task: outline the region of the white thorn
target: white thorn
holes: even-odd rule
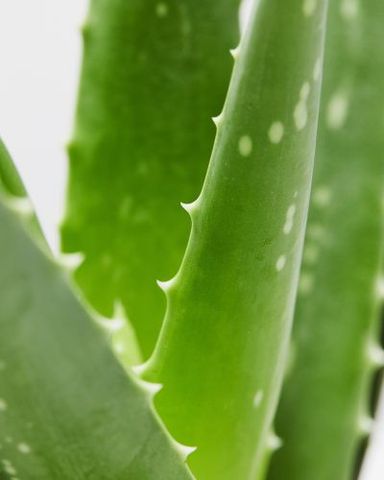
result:
[[[178,442],[176,442],[176,446],[175,444],[177,450],[181,455],[184,461],[187,460],[188,457],[197,450],[197,447],[193,447],[184,445]]]
[[[262,390],[258,390],[255,395],[253,401],[253,406],[256,408],[258,408],[261,404],[263,400],[264,394]]]
[[[384,278],[383,276],[379,276],[377,280],[376,291],[377,289],[377,294],[380,300],[384,299]]]
[[[384,365],[384,351],[379,345],[372,343],[368,346],[368,357],[373,366],[379,367],[383,367]]]
[[[74,253],[72,254],[60,254],[58,258],[58,261],[61,266],[71,271],[74,271],[78,269],[83,262],[84,262],[85,258],[84,254],[80,253]]]
[[[105,319],[106,324],[105,325],[108,330],[112,332],[116,332],[120,330],[124,327],[125,323],[124,319],[122,318],[115,318],[111,319]]]
[[[194,201],[189,203],[185,203],[181,202],[180,204],[183,209],[190,215],[192,215],[195,210],[197,209],[200,202],[200,197],[199,197]]]
[[[113,320],[121,320],[125,321],[126,317],[125,309],[121,301],[119,299],[114,302],[114,309]]]
[[[104,317],[101,315],[95,314],[96,322],[106,331],[112,334],[121,330],[127,325],[127,319],[123,305],[120,300],[116,300],[114,304],[114,313],[112,318]]]
[[[136,366],[131,366],[131,371],[132,369],[133,373],[139,377],[143,374],[147,367],[147,363],[142,363],[144,364],[134,365]]]
[[[220,113],[220,114],[214,117],[212,117],[212,120],[213,122],[216,126],[218,128],[222,122],[223,118],[223,113]]]
[[[167,293],[175,283],[175,277],[168,281],[164,281],[156,280],[156,282],[160,289],[165,293]]]
[[[154,383],[145,381],[140,379],[138,379],[139,384],[145,392],[149,393],[151,397],[154,397],[163,387],[163,385],[161,384]]]
[[[268,435],[267,442],[267,446],[271,451],[275,451],[282,447],[283,443],[281,438],[276,435],[276,434],[272,432]]]
[[[194,203],[193,202],[191,203],[185,203],[181,202],[180,204],[183,209],[189,214],[193,213],[192,212]]]
[[[34,213],[33,205],[32,204],[28,197],[20,197],[12,196],[7,199],[7,203],[9,207],[17,213],[22,215],[25,216],[32,216]]]
[[[232,56],[235,60],[238,58],[240,50],[240,45],[235,48],[230,50],[230,52]]]
[[[123,318],[107,318],[100,315],[94,315],[96,321],[99,326],[103,328],[106,332],[111,333],[112,333],[116,332],[120,330],[125,326],[125,322]]]
[[[361,416],[358,423],[359,431],[360,431],[362,435],[367,436],[371,434],[373,429],[374,422],[372,418],[367,415],[362,415],[364,416]]]

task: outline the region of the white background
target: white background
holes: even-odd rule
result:
[[[86,0],[0,0],[0,134],[13,156],[33,200],[51,245],[56,249],[58,242],[56,225],[61,219],[66,172],[65,145],[70,137],[81,53],[80,25],[85,17],[87,5]]]
[[[0,0],[0,134],[11,152],[35,205],[47,236],[53,248],[57,250],[58,245],[57,226],[62,216],[67,164],[64,147],[70,137],[78,79],[78,73],[81,57],[81,43],[79,28],[86,15],[87,0]],[[383,480],[384,476],[384,412],[380,432],[377,433],[377,444],[371,452],[370,461],[366,465],[361,480]]]

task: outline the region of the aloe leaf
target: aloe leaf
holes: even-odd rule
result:
[[[384,59],[379,47],[384,39],[382,23],[384,16],[384,2],[377,0],[331,2],[326,53],[325,78],[314,183],[294,331],[293,350],[293,367],[287,379],[277,419],[277,430],[285,444],[272,461],[270,479],[290,478],[298,480],[350,479],[355,465],[359,444],[370,429],[368,398],[374,369],[383,364],[384,354],[379,347],[378,328],[380,297],[377,289],[383,243],[383,212],[384,166],[382,156],[384,149],[384,120],[383,111]]]
[[[176,272],[188,241],[189,223],[179,207],[180,201],[189,202],[196,196],[202,184],[214,138],[215,130],[210,118],[218,113],[224,98],[232,65],[228,52],[238,41],[238,0],[169,0],[165,1],[139,0],[93,0],[84,30],[84,58],[75,128],[70,148],[70,173],[66,219],[62,231],[62,244],[65,252],[82,252],[86,259],[76,272],[76,278],[91,304],[106,317],[112,316],[115,301],[121,301],[135,330],[144,357],[148,358],[157,339],[165,309],[165,301],[155,281],[168,278]]]
[[[65,274],[32,239],[29,229],[24,226],[25,211],[17,212],[14,193],[18,195],[24,192],[2,147],[0,153],[0,223],[1,227],[0,242],[1,261],[0,284],[0,478],[10,480],[24,479],[35,480],[95,480],[111,478],[124,480],[193,479],[182,459],[182,448],[166,433],[153,410],[152,402],[154,386],[138,382],[130,378],[115,359],[103,335],[70,288]]]
[[[264,0],[254,10],[240,47],[234,51],[235,67],[224,109],[218,120],[218,132],[206,180],[201,194],[193,204],[185,206],[192,219],[192,230],[186,254],[179,271],[173,280],[162,285],[168,301],[165,323],[154,354],[143,368],[143,378],[164,383],[164,388],[155,399],[158,410],[174,437],[198,448],[188,462],[197,478],[213,480],[254,479],[260,469],[266,450],[277,447],[278,441],[270,432],[284,366],[299,272],[312,173],[319,100],[319,78],[313,79],[313,70],[321,66],[326,2],[322,1],[307,15],[302,9],[301,1]]]
[[[0,189],[5,191],[14,197],[19,197],[23,198],[26,194],[24,186],[15,168],[8,152],[4,144],[0,138]]]

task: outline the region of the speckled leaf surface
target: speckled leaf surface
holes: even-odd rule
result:
[[[303,242],[313,164],[319,100],[320,76],[316,74],[321,66],[326,2],[321,0],[310,14],[302,9],[302,1],[263,0],[250,19],[249,27],[240,47],[233,53],[236,59],[234,72],[222,115],[217,120],[218,132],[206,180],[201,194],[193,204],[185,206],[192,219],[192,232],[182,266],[174,279],[162,286],[167,295],[168,305],[164,326],[154,354],[143,369],[143,378],[163,383],[164,387],[155,400],[156,408],[177,440],[198,447],[188,460],[193,472],[201,480],[253,480],[258,477],[265,453],[279,445],[270,431],[279,391],[290,331]]]
[[[145,359],[152,352],[165,310],[165,301],[155,282],[173,276],[178,268],[188,240],[189,222],[180,208],[180,202],[190,202],[200,191],[213,143],[215,130],[210,118],[219,112],[227,89],[232,63],[227,51],[238,42],[238,0],[165,0],[92,0],[89,16],[84,28],[84,58],[74,134],[70,147],[70,173],[66,219],[62,231],[62,244],[65,252],[82,252],[86,259],[76,273],[76,278],[91,304],[105,316],[111,316],[116,299],[121,301],[134,328]]]
[[[378,345],[379,295],[377,288],[383,242],[384,140],[384,58],[382,54],[384,7],[383,1],[344,1],[331,2],[326,55],[325,79],[315,175],[292,347],[293,368],[288,377],[277,419],[277,430],[284,444],[272,461],[270,479],[315,480],[333,479],[342,480],[350,479],[356,462],[359,443],[370,430],[369,407],[369,391],[374,369],[384,361],[384,355]]]
[[[152,396],[149,386],[130,379],[114,358],[102,333],[86,312],[69,286],[65,275],[31,238],[21,219],[27,213],[22,210],[16,213],[24,192],[2,147],[0,154],[0,250],[1,254],[0,285],[0,478],[5,480],[98,480],[102,479],[127,480],[192,479],[179,452],[180,448],[163,429],[152,407]]]

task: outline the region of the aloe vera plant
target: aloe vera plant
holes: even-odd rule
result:
[[[379,345],[379,310],[382,305],[383,177],[382,155],[384,65],[379,46],[384,8],[380,1],[342,0],[328,4],[327,0],[253,0],[239,46],[227,54],[238,40],[238,0],[197,1],[187,0],[92,0],[83,31],[84,54],[74,132],[69,148],[70,172],[62,234],[64,254],[55,259],[45,241],[25,189],[2,142],[0,152],[0,480],[273,480],[354,480],[359,446],[372,424],[367,407],[375,369],[384,364],[384,354]],[[367,454],[359,480],[371,480],[371,453]],[[324,85],[320,107],[325,33],[328,31]],[[317,148],[314,187],[310,198],[316,142]],[[373,435],[371,452],[380,435]],[[283,395],[275,418],[283,381]]]
[[[153,349],[165,310],[165,302],[155,280],[167,278],[176,272],[188,239],[189,223],[179,207],[180,201],[189,202],[196,196],[201,187],[214,137],[214,127],[210,119],[221,108],[232,64],[227,52],[238,40],[237,0],[210,2],[204,0],[158,1],[99,0],[91,2],[91,8],[83,30],[85,51],[75,129],[69,148],[71,163],[67,214],[62,236],[64,252],[81,252],[85,258],[75,275],[90,302],[105,316],[112,316],[116,300],[123,304],[135,332],[142,355],[147,358]]]
[[[364,2],[331,2],[329,18],[324,83],[314,184],[301,279],[301,291],[298,298],[293,340],[293,366],[287,379],[277,420],[277,429],[285,444],[272,460],[271,479],[291,478],[296,480],[351,479],[355,465],[359,444],[369,432],[372,422],[369,410],[369,399],[373,372],[384,363],[384,354],[379,345],[378,325],[382,303],[378,289],[384,241],[384,214],[383,210],[384,168],[382,157],[384,146],[383,90],[384,80],[384,63],[381,51],[376,48],[383,38],[384,4],[380,1]]]

